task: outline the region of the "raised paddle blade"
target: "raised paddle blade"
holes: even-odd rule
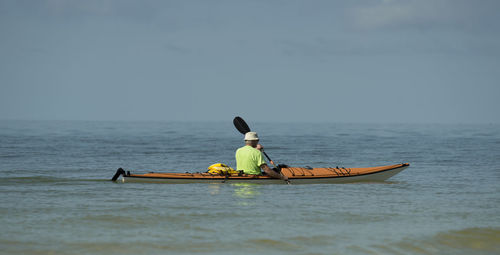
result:
[[[240,133],[245,134],[251,131],[248,125],[247,124],[241,117],[238,116],[234,118],[233,123],[236,128]]]

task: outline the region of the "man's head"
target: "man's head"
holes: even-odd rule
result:
[[[246,144],[252,146],[252,147],[256,147],[259,141],[259,138],[256,132],[247,132],[244,139]]]

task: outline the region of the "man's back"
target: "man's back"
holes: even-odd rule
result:
[[[235,155],[236,159],[237,166],[237,170],[243,170],[247,174],[261,175],[261,171],[260,166],[266,163],[262,156],[262,152],[248,145],[247,146],[242,147],[237,150]]]

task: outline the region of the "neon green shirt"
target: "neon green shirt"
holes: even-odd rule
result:
[[[248,145],[245,146],[237,149],[235,156],[237,165],[237,170],[243,170],[245,174],[260,175],[261,171],[260,166],[266,163],[262,156],[262,152]]]

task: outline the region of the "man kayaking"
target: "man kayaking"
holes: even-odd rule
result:
[[[263,146],[259,144],[259,140],[258,136],[256,132],[247,132],[244,139],[245,141],[245,145],[237,150],[235,155],[236,159],[237,166],[237,170],[243,170],[245,174],[256,175],[262,175],[261,169],[270,177],[276,178],[288,181],[288,177],[280,174],[270,169],[263,158],[262,154]]]

